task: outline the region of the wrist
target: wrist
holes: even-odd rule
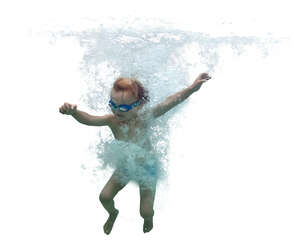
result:
[[[77,115],[77,109],[73,111],[70,115],[74,117]]]
[[[199,85],[199,84],[195,85],[192,85],[188,87],[189,91],[192,93],[193,93],[199,90],[202,84]]]

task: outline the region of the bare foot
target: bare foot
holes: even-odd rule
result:
[[[144,233],[149,232],[152,230],[153,226],[153,217],[152,217],[148,219],[146,219],[144,220],[143,231]]]
[[[117,209],[111,214],[110,215],[108,219],[104,225],[103,227],[104,231],[107,235],[110,234],[111,231],[114,223],[118,215],[119,211]]]

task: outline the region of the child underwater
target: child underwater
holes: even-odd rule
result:
[[[199,90],[203,83],[212,78],[206,73],[201,73],[190,86],[168,97],[164,101],[149,109],[140,109],[149,101],[148,92],[138,80],[131,78],[118,78],[114,83],[111,92],[109,104],[113,114],[109,114],[102,116],[94,116],[77,109],[77,105],[65,103],[58,109],[60,113],[73,116],[79,122],[91,126],[109,126],[116,140],[134,143],[138,147],[144,149],[147,155],[151,155],[152,150],[151,143],[147,136],[148,124],[153,120],[161,116],[186,99],[193,93]],[[139,186],[140,194],[140,216],[144,219],[143,230],[144,233],[151,231],[153,227],[153,220],[154,212],[153,208],[156,189],[157,177],[158,178],[155,158],[150,160],[142,156],[136,159],[137,164],[141,173],[147,179],[135,179]],[[99,199],[103,206],[110,215],[103,227],[105,233],[109,235],[119,212],[114,205],[114,198],[118,192],[124,188],[134,177],[124,168],[125,162],[121,160],[116,164],[117,166],[111,177],[106,184],[100,194]]]

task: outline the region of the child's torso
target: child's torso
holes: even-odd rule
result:
[[[149,126],[146,120],[136,119],[132,121],[128,122],[122,122],[118,120],[115,116],[113,116],[111,122],[112,122],[110,128],[115,138],[115,139],[127,142],[135,143],[145,148],[146,149],[151,150],[151,145],[148,133],[149,127]]]
[[[126,142],[133,143],[141,147],[145,150],[147,154],[138,155],[135,160],[135,162],[138,166],[142,166],[150,172],[148,175],[152,176],[155,174],[151,174],[152,170],[158,168],[156,154],[151,144],[150,135],[148,131],[150,128],[150,120],[142,119],[136,119],[129,122],[122,122],[112,115],[111,123],[110,127],[115,139]],[[156,161],[153,167],[151,163],[149,167],[149,160]],[[124,164],[125,162],[128,160],[124,160]],[[148,169],[152,169],[149,171]]]

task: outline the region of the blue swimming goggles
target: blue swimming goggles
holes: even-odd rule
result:
[[[109,102],[109,106],[113,109],[117,109],[122,112],[126,112],[137,106],[141,103],[141,100],[138,100],[133,103],[129,105],[125,104],[121,104],[117,106],[111,99]]]

